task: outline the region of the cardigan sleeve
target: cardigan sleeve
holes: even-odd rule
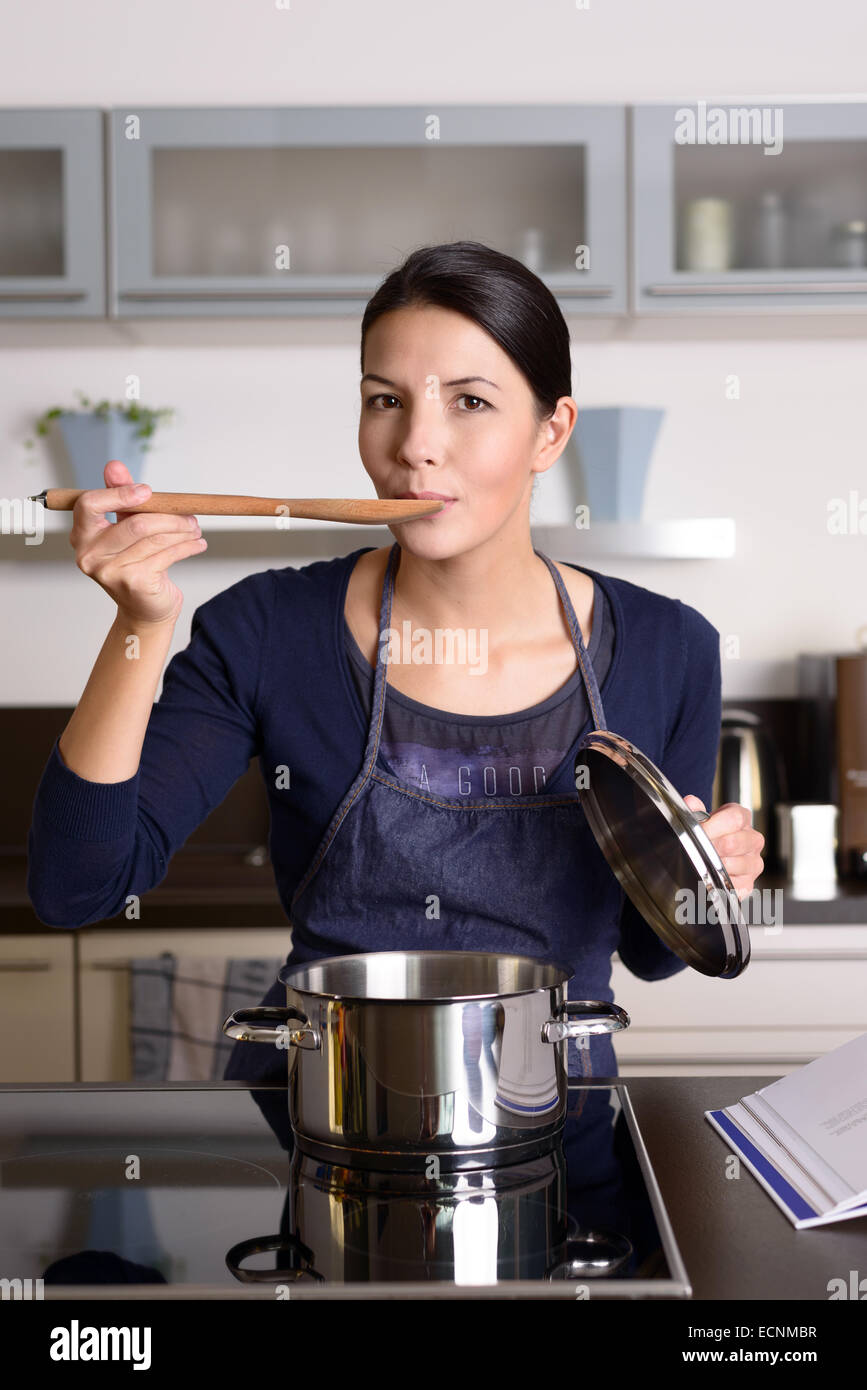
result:
[[[721,678],[720,635],[717,629],[695,609],[678,601],[680,613],[680,692],[673,711],[659,768],[682,796],[697,795],[710,812],[721,725]],[[650,980],[666,978],[686,968],[686,963],[663,943],[622,890],[622,899],[618,955],[629,970],[640,978]]]
[[[36,914],[47,926],[76,927],[111,918],[123,910],[130,895],[140,896],[164,879],[172,855],[224,797],[260,748],[257,700],[261,655],[265,642],[271,588],[267,574],[250,576],[212,598],[193,613],[189,646],[172,658],[165,671],[160,699],[152,707],[137,773],[123,782],[105,784],[82,779],[64,763],[56,740],[36,791],[28,840],[27,890]]]

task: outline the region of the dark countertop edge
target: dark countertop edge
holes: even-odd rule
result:
[[[0,906],[0,937],[72,936],[80,933],[130,930],[165,931],[283,930],[288,934],[292,928],[279,903],[254,904],[246,902],[235,905],[224,903],[148,904],[147,915],[133,921],[120,916],[79,927],[60,927],[42,923],[30,907],[11,908]]]
[[[244,865],[243,853],[234,848],[230,850],[180,850],[173,858],[163,882],[140,897],[142,916],[135,921],[154,930],[175,929],[211,930],[247,926],[259,928],[290,928],[276,886],[272,864]],[[753,890],[758,893],[782,891],[782,922],[790,926],[867,926],[867,878],[841,881],[837,895],[829,900],[791,897],[786,881],[778,875],[761,876]],[[132,924],[123,914],[79,927],[53,927],[39,921],[26,894],[26,853],[4,850],[0,852],[0,934],[22,935],[69,931],[124,929]],[[759,921],[751,924],[757,933],[763,929]]]
[[[0,851],[0,935],[25,935],[136,928],[209,930],[248,927],[289,930],[289,922],[278,894],[272,865],[245,865],[242,852],[233,847],[225,851],[205,850],[179,851],[174,857],[163,882],[140,897],[140,917],[130,921],[123,913],[78,928],[44,924],[36,915],[26,891],[26,853]]]
[[[122,915],[76,927],[48,925],[39,920],[30,905],[7,906],[0,901],[0,936],[46,936],[54,934],[134,929],[156,931],[186,930],[205,931],[257,929],[291,931],[291,924],[278,900],[245,899],[233,902],[224,898],[219,901],[174,898],[170,901],[156,901],[142,898],[142,917],[130,921]],[[784,914],[784,927],[867,927],[867,900],[862,908],[854,909],[849,916],[820,917],[817,912],[808,911]],[[755,923],[751,928],[753,944],[763,939],[763,927]]]
[[[0,1083],[0,1093],[7,1091],[180,1091],[186,1090],[205,1091],[246,1090],[288,1091],[288,1084],[230,1081],[86,1082]],[[709,1072],[700,1078],[671,1076],[616,1077],[570,1078],[570,1089],[630,1087],[647,1083],[692,1081],[703,1079],[718,1081],[723,1085],[744,1082],[747,1094],[780,1078],[780,1074],[770,1074],[766,1077],[743,1076],[738,1074],[719,1076]]]
[[[754,885],[753,892],[760,895],[782,893],[783,923],[790,925],[867,925],[867,878],[849,878],[838,881],[836,894],[829,898],[813,898],[793,895],[793,885],[780,875],[761,875]],[[777,902],[774,896],[772,906]]]
[[[10,1091],[106,1091],[172,1091],[179,1090],[214,1091],[254,1089],[261,1090],[287,1091],[289,1087],[278,1083],[253,1084],[243,1081],[217,1081],[213,1082],[177,1081],[166,1081],[158,1083],[134,1082],[103,1082],[79,1083],[48,1082],[0,1083],[0,1093]]]

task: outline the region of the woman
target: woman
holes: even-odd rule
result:
[[[329,561],[248,576],[195,611],[190,645],[169,663],[160,702],[152,702],[183,597],[167,573],[172,564],[204,548],[195,519],[124,512],[136,494],[121,462],[107,464],[105,492],[87,492],[76,505],[71,536],[79,566],[113,597],[119,611],[79,704],[50,757],[34,804],[28,891],[45,922],[73,927],[110,917],[162,879],[171,856],[258,754],[271,804],[271,857],[281,898],[292,923],[292,962],[364,950],[447,948],[516,952],[566,962],[574,968],[571,996],[611,1000],[611,952],[643,979],[664,978],[684,968],[625,898],[590,831],[573,782],[575,748],[588,727],[609,727],[633,740],[698,807],[709,801],[720,729],[720,635],[695,609],[630,583],[542,556],[531,545],[529,506],[533,480],[557,461],[574,426],[568,329],[551,293],[523,264],[476,242],[418,249],[384,281],[365,309],[361,338],[360,456],[379,497],[443,496],[447,505],[435,515],[392,527],[396,542]],[[761,838],[744,807],[727,805],[704,824],[742,897],[761,870]],[[285,1081],[285,1053],[237,1043],[226,1078]],[[570,1071],[616,1076],[611,1038],[600,1036],[570,1054]],[[285,988],[276,981],[263,1003],[285,1003]],[[130,636],[138,637],[138,659],[127,660]]]

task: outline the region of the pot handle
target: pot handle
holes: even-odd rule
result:
[[[258,1006],[237,1010],[229,1015],[222,1025],[222,1032],[237,1041],[266,1042],[283,1049],[294,1046],[317,1051],[321,1045],[320,1033],[299,1010],[288,1006]],[[287,1026],[290,1019],[298,1020],[304,1027],[291,1029]]]
[[[226,1256],[226,1265],[237,1280],[247,1283],[276,1283],[291,1279],[295,1281],[307,1278],[317,1282],[325,1282],[324,1277],[313,1268],[313,1252],[294,1235],[286,1234],[254,1238],[242,1241],[232,1247]],[[271,1252],[287,1253],[293,1262],[288,1267],[268,1270],[247,1269],[241,1268],[241,1261],[253,1254]]]
[[[541,1034],[543,1042],[556,1043],[571,1038],[580,1038],[590,1034],[607,1034],[626,1028],[630,1023],[629,1015],[618,1005],[602,1001],[591,1000],[587,1001],[564,1001],[560,1006],[555,1017],[542,1024]],[[583,1015],[583,1021],[578,1017]]]

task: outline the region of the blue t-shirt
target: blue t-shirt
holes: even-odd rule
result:
[[[49,926],[79,927],[123,914],[128,894],[142,895],[164,879],[171,857],[258,757],[271,811],[270,851],[279,895],[286,912],[336,810],[363,765],[368,725],[346,652],[344,608],[349,576],[364,547],[345,557],[254,573],[223,591],[194,611],[189,645],[169,661],[159,701],[153,706],[136,775],[122,782],[101,785],[81,778],[64,764],[55,742],[37,790],[28,842],[28,891],[37,916]],[[578,566],[602,589],[612,612],[613,646],[609,668],[600,688],[608,727],[636,744],[683,794],[694,793],[710,808],[720,729],[721,681],[719,632],[693,607],[626,581]],[[620,916],[614,921],[585,901],[582,971],[597,998],[606,998],[612,950],[641,979],[665,978],[684,967],[620,891]],[[586,867],[588,884],[611,872],[594,843]],[[574,775],[565,759],[546,791],[574,791]],[[359,950],[378,950],[374,930]]]

